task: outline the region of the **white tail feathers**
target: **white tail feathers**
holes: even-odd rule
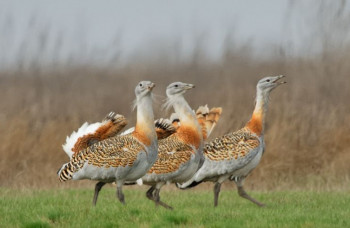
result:
[[[111,112],[102,120],[104,121],[91,124],[85,123],[79,128],[77,132],[73,131],[73,132],[70,136],[66,138],[66,143],[62,146],[67,155],[71,158],[74,153],[86,148],[94,143],[117,135],[120,131],[120,130],[126,126],[127,122],[124,116]]]
[[[73,131],[71,135],[66,137],[66,143],[62,145],[63,149],[69,157],[70,159],[74,153],[73,149],[79,138],[93,133],[104,123],[99,123],[88,124],[86,121],[77,131]]]
[[[136,127],[132,127],[122,132],[120,135],[126,135],[131,133],[134,132],[135,128]]]

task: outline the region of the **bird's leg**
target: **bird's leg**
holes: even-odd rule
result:
[[[155,189],[155,186],[152,186],[146,193],[146,197],[151,200],[154,201],[154,194],[153,193]]]
[[[93,206],[96,206],[97,201],[99,193],[99,192],[101,189],[106,183],[104,182],[99,182],[97,183],[96,183],[95,187],[95,191],[93,199]]]
[[[220,192],[221,184],[220,182],[216,182],[214,186],[214,207],[217,207],[218,203],[219,194]]]
[[[121,182],[117,181],[117,196],[119,200],[122,204],[125,204],[125,200],[124,195],[122,191],[123,182]]]
[[[160,189],[156,189],[155,192],[155,194],[154,199],[157,206],[159,205],[162,206],[167,209],[173,210],[173,208],[160,200],[160,195],[159,197]]]
[[[239,196],[240,196],[251,201],[252,202],[261,207],[263,207],[266,205],[256,200],[247,194],[244,189],[243,186],[237,186],[238,188],[238,192]]]
[[[160,200],[160,191],[161,187],[166,183],[157,183],[157,186],[156,184],[153,199],[155,202],[156,206],[158,206],[159,205],[164,207],[164,208],[172,210],[173,208]]]

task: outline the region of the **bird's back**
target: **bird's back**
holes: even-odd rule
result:
[[[104,169],[132,166],[137,158],[139,153],[148,149],[134,137],[130,134],[128,135],[112,137],[102,141],[96,143],[86,149],[74,154],[70,162],[65,164],[60,171],[60,180],[65,181],[73,178],[74,175],[84,167],[84,165],[89,165],[95,168],[106,168]]]
[[[182,141],[174,134],[158,142],[158,157],[155,163],[152,167],[148,172],[149,173],[163,174],[168,173],[174,172],[178,170],[181,164],[188,162],[191,158],[191,157],[195,152],[194,147],[187,144]]]
[[[229,133],[223,136],[217,138],[205,144],[204,149],[204,155],[209,159],[215,161],[230,160],[234,159],[236,160],[239,158],[244,158],[246,154],[260,145],[259,137],[253,133],[246,127],[235,132]]]
[[[205,159],[203,166],[197,172],[194,177],[195,181],[201,181],[222,175],[227,175],[241,168],[250,162],[258,153],[262,149],[261,147],[263,144],[260,137],[259,137],[248,128],[245,127],[235,132],[233,132],[217,138],[205,144],[203,151]]]
[[[194,127],[183,125],[177,129],[176,133],[175,133],[164,139],[158,141],[158,157],[155,163],[149,171],[148,171],[146,176],[142,178],[145,183],[153,183],[159,181],[184,181],[189,179],[196,171],[201,157],[200,152],[202,152],[202,141],[199,134]]]

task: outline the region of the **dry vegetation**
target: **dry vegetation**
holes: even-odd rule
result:
[[[350,189],[350,105],[349,101],[350,95],[350,43],[344,39],[341,47],[331,43],[325,43],[321,52],[307,57],[291,57],[283,47],[277,48],[278,54],[262,60],[249,54],[249,48],[230,48],[227,43],[227,51],[220,61],[212,61],[201,58],[200,51],[191,60],[180,62],[164,58],[140,63],[136,61],[116,68],[112,64],[103,66],[88,64],[59,64],[48,67],[35,63],[22,67],[8,69],[0,71],[0,157],[0,187],[30,187],[53,188],[66,186],[86,186],[88,182],[59,183],[55,172],[68,158],[61,148],[66,136],[86,121],[93,122],[101,120],[108,112],[113,110],[126,116],[130,121],[129,127],[134,124],[135,114],[131,109],[131,103],[134,98],[134,88],[137,82],[145,79],[154,81],[157,85],[155,91],[158,102],[155,106],[157,117],[165,117],[159,108],[164,97],[166,85],[174,81],[183,81],[195,84],[196,88],[186,96],[192,108],[205,104],[223,107],[223,115],[212,137],[218,136],[241,127],[249,118],[254,106],[255,86],[258,79],[267,75],[285,74],[289,83],[278,88],[272,93],[269,112],[267,116],[266,142],[267,148],[261,163],[247,180],[247,189],[254,189]],[[169,50],[169,57],[173,53]]]

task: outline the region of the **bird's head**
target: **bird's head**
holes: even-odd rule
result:
[[[183,95],[186,91],[195,87],[193,84],[191,84],[180,82],[174,82],[170,84],[169,84],[166,90],[166,93],[169,98],[174,96]]]
[[[135,89],[135,94],[138,99],[139,99],[145,96],[150,95],[152,90],[155,86],[155,84],[153,82],[149,81],[142,81],[140,82],[139,82]]]
[[[278,75],[280,76],[271,76],[265,77],[258,82],[257,87],[260,90],[264,92],[269,92],[271,91],[278,86],[287,82],[278,80],[286,76],[282,75]]]

